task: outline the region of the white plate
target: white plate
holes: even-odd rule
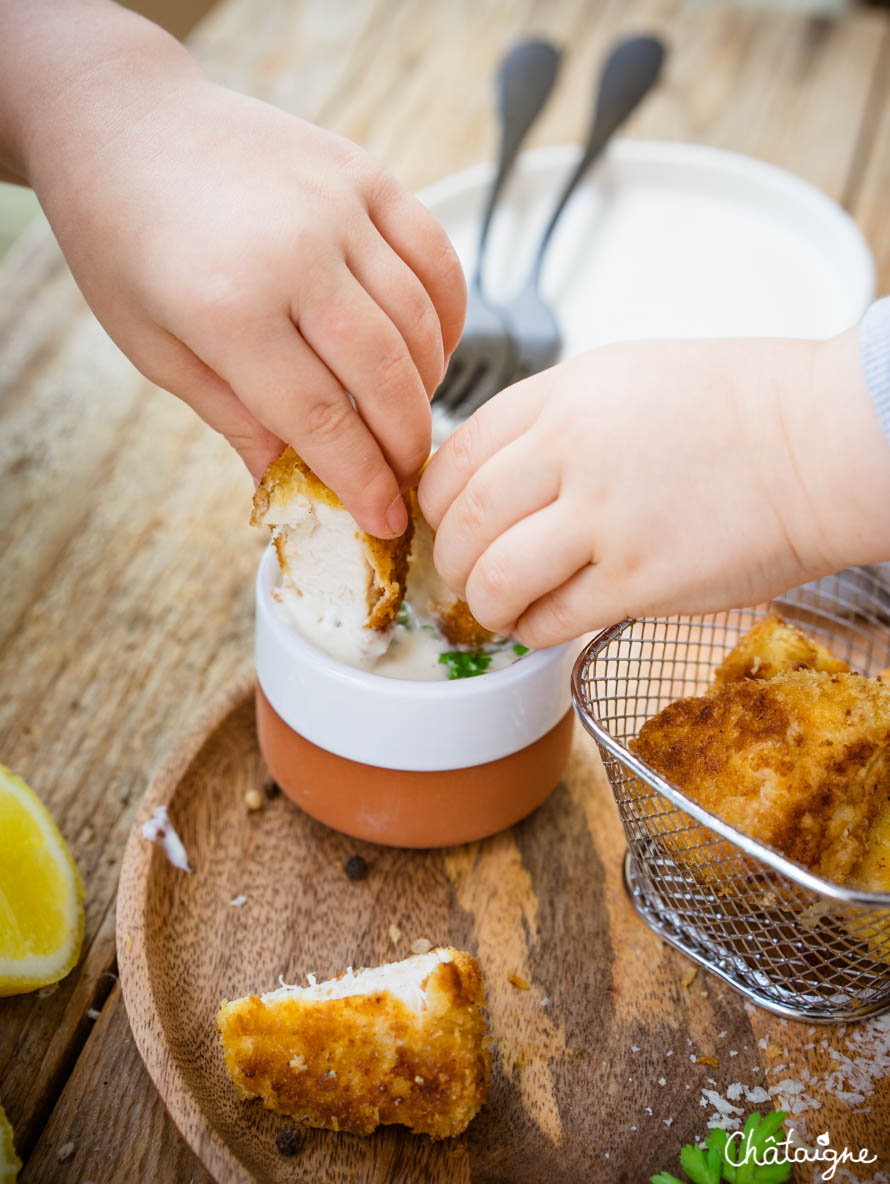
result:
[[[605,342],[644,338],[770,336],[827,337],[858,322],[874,295],[875,269],[869,245],[850,216],[813,186],[778,168],[744,156],[707,147],[664,142],[617,141],[576,192],[553,238],[543,276],[543,295],[554,303],[565,338],[563,358]],[[521,285],[554,201],[580,150],[568,144],[523,154],[492,225],[486,274],[487,292],[496,299],[508,297]],[[418,195],[444,225],[469,275],[474,262],[480,214],[493,169],[486,164],[446,177]]]

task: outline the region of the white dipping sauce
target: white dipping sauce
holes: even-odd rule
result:
[[[485,654],[490,660],[483,673],[488,673],[507,667],[524,655],[516,651],[516,643],[509,638],[484,646],[460,646],[452,644],[445,638],[432,618],[418,612],[407,603],[399,613],[401,620],[394,625],[386,651],[372,663],[361,668],[388,678],[413,681],[444,681],[449,679],[453,667],[451,663],[439,661],[443,653]],[[306,637],[298,622],[288,611],[288,605],[275,597],[278,611],[291,627]]]
[[[520,657],[513,649],[514,642],[508,640],[499,646],[459,647],[451,644],[433,627],[406,627],[397,623],[388,650],[376,661],[372,672],[391,678],[423,681],[444,680],[449,678],[450,665],[439,661],[442,652],[482,652],[491,657],[484,674],[510,665]]]

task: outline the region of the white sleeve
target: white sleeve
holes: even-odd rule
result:
[[[859,337],[860,353],[865,379],[875,405],[885,436],[890,444],[890,297],[885,297],[870,306],[860,326]]]

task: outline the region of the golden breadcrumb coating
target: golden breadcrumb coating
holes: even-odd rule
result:
[[[890,797],[886,797],[880,805],[867,833],[867,851],[853,867],[847,880],[848,885],[864,891],[890,893]]]
[[[857,674],[799,670],[771,678],[728,682],[703,697],[678,700],[645,724],[631,748],[662,775],[719,817],[827,878],[842,882],[865,853],[869,827],[890,790],[890,687]]]
[[[302,493],[311,500],[322,502],[336,509],[343,509],[342,503],[337,495],[323,482],[314,473],[292,447],[287,447],[277,459],[269,464],[254,495],[253,510],[250,521],[251,525],[259,526],[265,524],[266,515],[272,506],[285,506]]]
[[[716,671],[714,678],[715,687],[744,679],[768,680],[777,675],[800,669],[808,669],[838,673],[849,671],[849,666],[817,642],[778,616],[773,615],[760,622],[745,634]]]
[[[846,882],[848,886],[862,891],[890,893],[890,796],[882,802],[868,830],[866,852],[851,870]],[[868,943],[869,948],[874,955],[890,964],[890,911],[878,909],[872,912],[864,919],[860,916],[849,929],[852,936]]]
[[[433,563],[434,533],[422,515],[415,487],[408,491],[406,498],[410,516],[414,524],[414,533],[409,560],[408,584],[410,594],[417,608],[430,614],[449,643],[456,645],[479,646],[494,642],[496,635],[481,625],[472,614],[467,603],[456,596],[439,576]]]
[[[492,643],[497,635],[481,625],[475,618],[465,601],[455,598],[451,605],[436,605],[436,619],[442,634],[450,644],[477,647]]]
[[[410,513],[408,527],[402,535],[394,539],[377,539],[356,527],[356,537],[363,541],[365,554],[373,577],[369,579],[367,597],[368,627],[381,632],[392,627],[405,593],[409,554],[414,527]],[[302,495],[311,502],[319,502],[347,513],[338,496],[319,479],[293,448],[288,447],[277,460],[269,465],[254,496],[251,525],[264,525],[271,510],[285,508]],[[280,564],[284,573],[288,570],[280,533],[285,527],[270,524]]]
[[[427,1002],[417,1011],[388,989],[327,999],[302,999],[298,993],[264,1002],[256,995],[223,1004],[216,1018],[229,1074],[242,1096],[261,1098],[266,1108],[290,1115],[305,1125],[368,1135],[380,1124],[401,1124],[437,1139],[461,1134],[486,1100],[492,1062],[485,1029],[483,979],[477,962],[470,954],[449,948],[422,983]]]

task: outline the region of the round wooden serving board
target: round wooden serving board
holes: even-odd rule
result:
[[[756,1053],[760,1018],[718,981],[699,972],[646,928],[624,898],[620,868],[624,845],[616,810],[593,744],[578,728],[567,779],[535,814],[509,831],[479,843],[444,850],[412,851],[374,847],[326,829],[298,810],[284,795],[266,796],[267,777],[255,740],[252,683],[244,679],[188,730],[152,782],[126,848],[118,900],[117,942],[124,998],[137,1045],[174,1121],[217,1181],[227,1182],[476,1182],[536,1184],[560,1179],[637,1182],[676,1164],[679,1146],[707,1133],[700,1091],[765,1080]],[[493,1081],[487,1103],[462,1138],[436,1143],[397,1127],[382,1128],[370,1138],[307,1129],[299,1154],[287,1158],[276,1150],[275,1135],[293,1123],[239,1098],[225,1073],[213,1019],[221,1001],[305,980],[307,971],[326,979],[348,966],[374,965],[407,955],[418,938],[466,949],[478,956],[485,978],[494,1057]],[[140,826],[163,803],[195,869],[191,876],[171,866],[160,847],[141,838]],[[365,881],[352,882],[341,868],[351,854],[362,854],[371,869]],[[251,787],[263,792],[263,809],[250,814],[243,798]],[[402,933],[394,946],[391,925]]]

